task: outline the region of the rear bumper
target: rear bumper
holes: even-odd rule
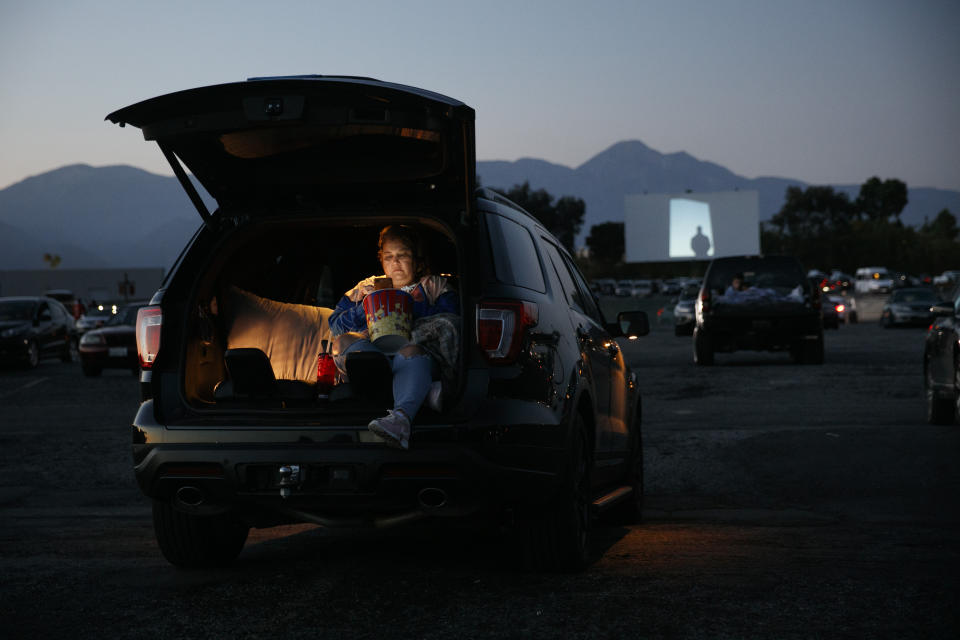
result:
[[[415,425],[409,451],[390,449],[364,427],[262,428],[167,428],[152,421],[152,402],[144,402],[133,425],[135,474],[143,494],[161,500],[171,500],[178,507],[200,512],[230,509],[244,513],[255,520],[265,513],[284,516],[293,521],[305,520],[290,513],[308,513],[316,517],[369,520],[423,509],[423,490],[438,490],[444,497],[443,512],[435,508],[435,515],[465,514],[490,506],[542,503],[556,492],[564,466],[563,448],[517,442],[515,425],[511,427],[512,442],[506,445],[490,434],[457,432],[456,426],[430,428],[420,433]],[[296,479],[283,491],[280,469],[286,466],[297,471]],[[193,506],[178,504],[178,493],[185,487],[190,488]],[[444,437],[434,437],[446,428]]]
[[[703,326],[703,330],[709,335],[715,350],[722,351],[747,350],[780,350],[792,348],[800,341],[818,338],[823,330],[820,315],[765,317],[708,317]]]
[[[128,347],[114,347],[81,345],[79,349],[80,360],[85,365],[103,369],[108,368],[133,369],[140,367],[136,350]]]

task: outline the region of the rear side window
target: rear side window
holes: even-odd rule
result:
[[[488,231],[493,251],[495,273],[497,280],[505,284],[514,285],[541,292],[546,290],[539,260],[531,235],[523,226],[505,217],[494,214],[487,214]]]
[[[768,257],[760,259],[727,259],[716,261],[711,265],[707,279],[708,289],[722,293],[730,285],[735,275],[743,275],[747,287],[770,288],[783,291],[788,291],[805,284],[806,279],[800,265],[795,259],[784,257]]]
[[[544,242],[545,249],[553,265],[560,282],[563,291],[569,306],[581,312],[584,312],[584,306],[579,292],[558,251],[548,242]]]

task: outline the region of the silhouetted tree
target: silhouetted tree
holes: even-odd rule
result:
[[[527,211],[540,221],[570,252],[574,252],[574,239],[582,226],[585,213],[585,203],[582,199],[570,196],[563,196],[554,204],[554,197],[544,189],[532,190],[528,181],[520,185],[515,185],[508,190],[503,192],[507,197]]]
[[[848,196],[828,186],[812,186],[805,189],[797,187],[788,187],[784,204],[779,212],[770,221],[771,228],[761,229],[761,242],[765,252],[796,254],[809,264],[836,264],[844,250],[844,246],[850,237],[853,212]]]
[[[937,273],[956,263],[956,256],[960,254],[959,230],[956,219],[948,210],[941,211],[932,222],[927,222],[918,230],[902,224],[898,217],[907,203],[907,187],[901,180],[892,179],[883,181],[875,177],[862,184],[857,200],[851,202],[843,192],[836,192],[830,187],[816,186],[803,189],[794,186],[787,189],[784,205],[769,223],[761,226],[761,250],[766,253],[784,253],[796,255],[807,267],[824,269],[837,268],[850,272],[857,267],[870,264],[882,264],[892,269],[920,273]]]
[[[931,236],[944,238],[952,241],[956,239],[960,230],[957,226],[957,220],[948,209],[942,209],[931,223],[926,221],[921,227],[920,232]]]
[[[902,211],[908,202],[907,187],[905,183],[896,179],[889,179],[882,181],[875,175],[862,185],[855,206],[858,218],[864,217],[868,220],[889,220],[892,216],[898,221]]]
[[[624,222],[605,222],[591,227],[589,235],[586,239],[586,244],[589,250],[591,260],[603,267],[609,267],[623,260],[625,248]]]

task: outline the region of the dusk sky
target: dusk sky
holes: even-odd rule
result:
[[[0,188],[67,164],[128,164],[166,175],[171,173],[155,145],[145,143],[137,130],[105,123],[104,116],[113,110],[163,93],[257,76],[318,73],[360,75],[427,88],[459,99],[477,109],[478,160],[510,160],[532,156],[575,168],[619,140],[639,140],[662,153],[684,151],[748,177],[782,176],[814,183],[860,183],[874,175],[905,180],[909,186],[960,189],[960,3],[956,0],[759,0],[591,2],[544,1],[426,2],[365,1],[211,2],[74,1],[0,0],[0,142]]]

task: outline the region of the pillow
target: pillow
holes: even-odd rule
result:
[[[227,333],[227,348],[256,348],[266,353],[277,380],[298,380],[311,383],[316,383],[317,357],[321,350],[321,341],[333,339],[328,320],[333,311],[329,308],[280,302],[261,297],[247,291],[231,286],[226,292],[220,311],[225,314]]]

